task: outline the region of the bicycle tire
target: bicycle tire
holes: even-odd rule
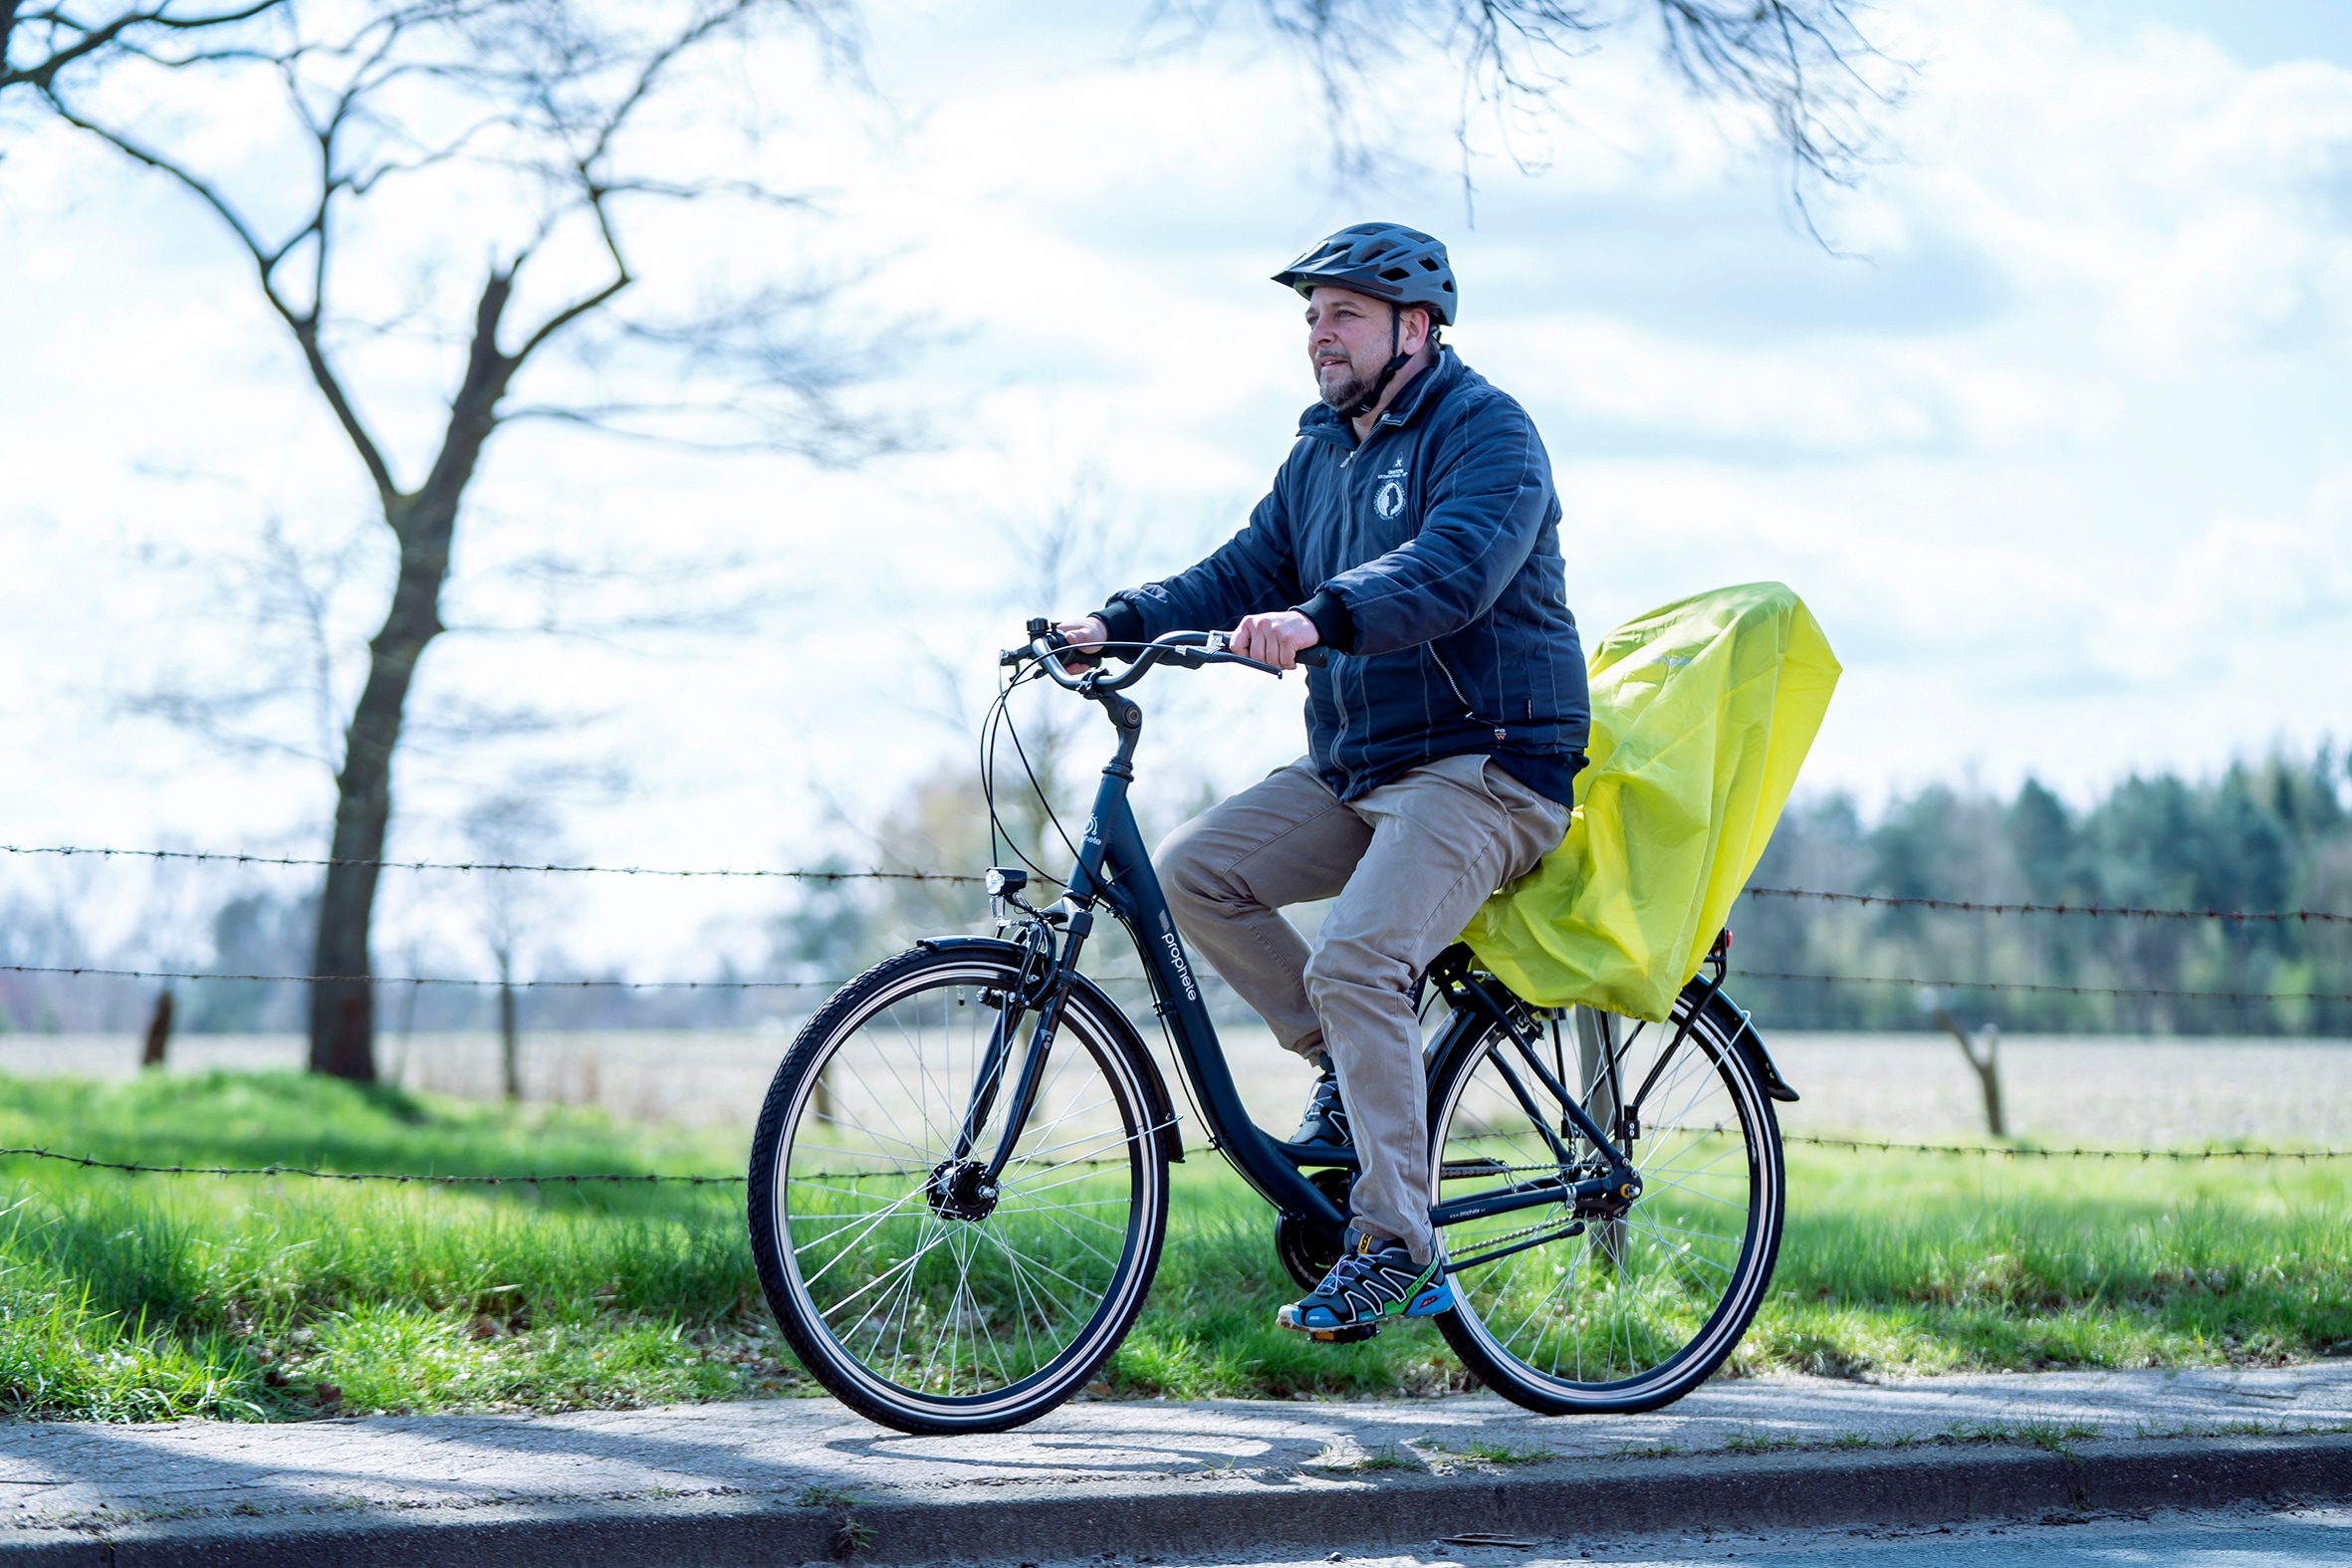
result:
[[[1682,995],[1668,1023],[1636,1028],[1622,1045],[1620,1092],[1637,1098],[1633,1162],[1644,1190],[1621,1220],[1577,1224],[1565,1205],[1523,1211],[1445,1229],[1447,1256],[1469,1260],[1514,1244],[1524,1248],[1454,1274],[1457,1306],[1435,1320],[1464,1366],[1503,1397],[1541,1414],[1639,1413],[1674,1403],[1712,1375],[1743,1338],[1769,1286],[1785,1216],[1785,1170],[1776,1117],[1764,1080],[1739,1042],[1748,1020],[1726,1000],[1695,981]],[[1511,1037],[1493,1026],[1442,1066],[1430,1098],[1433,1198],[1459,1199],[1536,1170],[1557,1171],[1556,1159],[1493,1064],[1499,1052],[1526,1065]],[[1554,1075],[1593,1110],[1608,1080]],[[1614,1107],[1602,1104],[1594,1120],[1613,1136]],[[1592,1148],[1571,1134],[1563,1142],[1587,1158]],[[1562,1055],[1556,1018],[1549,1049]],[[1687,1017],[1691,1027],[1666,1054]],[[1536,1075],[1520,1071],[1522,1089]]]
[[[1021,982],[1018,952],[1008,943],[963,943],[951,948],[908,950],[846,984],[806,1023],[777,1071],[762,1108],[750,1156],[747,1222],[763,1293],[801,1364],[840,1401],[874,1422],[913,1434],[999,1432],[1039,1418],[1082,1388],[1117,1348],[1146,1298],[1164,1242],[1169,1178],[1144,1055],[1125,1017],[1088,987],[1070,990],[1036,1108],[992,1199],[973,1198],[943,1177],[989,1031]],[[999,1095],[972,1156],[982,1162],[995,1147],[1010,1093]]]

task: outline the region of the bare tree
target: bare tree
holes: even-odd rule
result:
[[[1317,83],[1336,168],[1351,178],[1367,174],[1383,149],[1381,68],[1411,49],[1433,53],[1458,70],[1454,127],[1467,194],[1475,127],[1490,122],[1510,149],[1518,132],[1563,111],[1573,95],[1570,68],[1614,29],[1644,32],[1674,76],[1697,98],[1760,115],[1786,159],[1790,195],[1810,226],[1807,192],[1819,184],[1851,185],[1877,146],[1873,112],[1893,101],[1908,70],[1876,47],[1856,20],[1869,6],[1849,0],[1156,0],[1144,31],[1203,37],[1242,11],[1303,57]]]
[[[159,5],[115,27],[75,28],[55,8],[12,23],[42,22],[46,62],[19,75],[52,114],[168,179],[210,212],[248,255],[262,298],[297,344],[311,380],[364,474],[398,552],[396,573],[359,691],[336,740],[337,805],[314,959],[311,1066],[357,1080],[374,1077],[369,930],[392,803],[392,768],[420,655],[438,634],[460,508],[495,431],[525,418],[733,450],[788,450],[824,462],[851,462],[890,443],[884,428],[848,414],[837,396],[853,378],[854,349],[825,353],[805,327],[828,295],[823,285],[769,286],[677,316],[630,310],[630,234],[651,215],[680,203],[725,199],[772,211],[800,200],[716,169],[676,167],[677,148],[646,129],[693,91],[698,57],[782,23],[794,24],[841,59],[853,53],[848,11],[836,0],[681,0],[619,8],[569,0],[425,0],[348,8],[290,1],[215,15],[201,30]],[[411,324],[454,359],[446,419],[423,447],[403,454],[385,438],[351,365],[371,325],[344,301],[348,233],[392,191],[415,201],[423,184],[442,192],[493,196],[479,241],[491,260],[454,322]],[[283,153],[249,189],[201,161],[203,115],[249,105],[257,89],[274,93],[286,111]],[[674,396],[597,397],[592,373],[562,379],[538,371],[562,342],[590,367],[622,365],[632,387],[676,385]],[[271,225],[290,185],[305,191],[297,215]]]
[[[1963,1027],[1946,1007],[1938,1005],[1932,1009],[1932,1016],[1936,1024],[1954,1037],[1980,1084],[1989,1134],[1996,1138],[2006,1137],[2004,1106],[1999,1060],[1999,1024],[1990,1023],[1973,1032]]]
[[[522,1099],[515,968],[521,945],[533,935],[545,912],[546,878],[531,872],[498,871],[481,874],[472,887],[479,899],[481,931],[497,970],[503,1095],[510,1103]],[[557,821],[545,787],[495,793],[477,802],[465,815],[462,827],[473,850],[482,860],[503,866],[556,860]]]

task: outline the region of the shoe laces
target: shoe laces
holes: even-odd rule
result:
[[[1356,1282],[1370,1276],[1379,1265],[1379,1254],[1356,1251],[1350,1251],[1342,1254],[1326,1276],[1324,1288]]]

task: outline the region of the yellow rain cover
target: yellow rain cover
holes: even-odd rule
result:
[[[1682,986],[1696,973],[1764,848],[1829,703],[1840,669],[1816,620],[1785,584],[1764,582],[1713,590],[1654,610],[1607,633],[1589,656],[1592,721],[1587,767],[1575,781],[1576,807],[1564,842],[1527,876],[1487,901],[1464,935],[1482,964],[1523,998],[1538,1006],[1588,1005],[1627,1016],[1663,1021]]]

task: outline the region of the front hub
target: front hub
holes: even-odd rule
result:
[[[999,1198],[999,1189],[988,1183],[985,1166],[973,1161],[943,1161],[933,1169],[926,1184],[926,1199],[931,1212],[943,1219],[968,1222],[985,1221],[993,1211]]]

